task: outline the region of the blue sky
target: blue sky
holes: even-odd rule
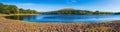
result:
[[[20,8],[29,9],[33,9],[38,11],[41,12],[53,11],[66,8],[73,8],[79,10],[89,10],[94,11],[98,10],[108,12],[120,12],[120,1],[119,3],[120,0],[0,0],[0,2],[6,4],[10,4],[18,6]]]

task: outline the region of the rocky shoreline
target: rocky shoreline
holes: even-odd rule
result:
[[[27,22],[23,22],[19,20],[16,20],[6,19],[2,17],[0,17],[0,32],[119,32],[120,30],[120,22],[118,21],[109,22],[101,23],[35,23]]]

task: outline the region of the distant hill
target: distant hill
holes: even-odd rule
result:
[[[42,13],[41,11],[41,14],[114,14],[111,12],[103,12],[95,11],[95,12],[87,10],[77,10],[70,8],[64,8],[66,9],[62,9],[55,11],[48,12],[44,12]]]

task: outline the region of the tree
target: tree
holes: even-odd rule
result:
[[[0,13],[5,14],[20,14],[18,13],[25,14],[30,14],[37,13],[37,11],[36,10],[26,9],[26,10],[22,8],[19,9],[17,6],[13,5],[7,5],[0,3]]]
[[[4,10],[4,6],[1,2],[0,4],[0,12],[1,14]]]

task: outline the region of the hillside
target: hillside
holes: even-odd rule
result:
[[[114,14],[111,12],[105,12],[95,11],[95,12],[87,10],[80,10],[70,9],[72,8],[68,9],[70,8],[64,8],[66,9],[57,10],[57,11],[45,12],[41,12],[41,14]]]

